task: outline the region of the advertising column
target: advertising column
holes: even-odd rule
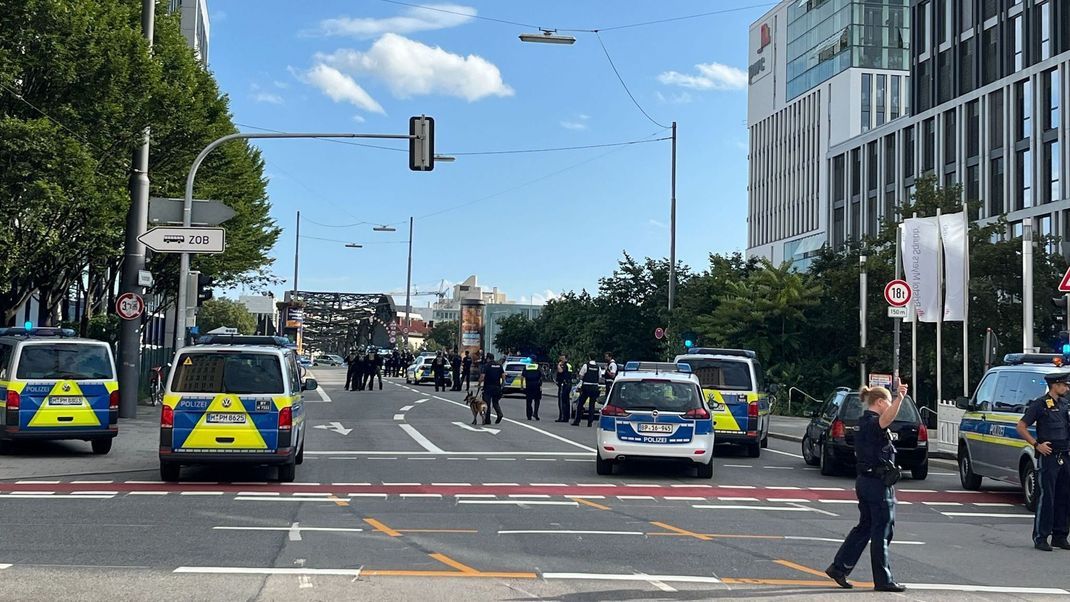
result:
[[[459,332],[460,336],[460,353],[467,351],[474,357],[484,346],[484,313],[485,303],[480,299],[461,299]]]

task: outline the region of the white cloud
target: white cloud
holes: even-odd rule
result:
[[[289,83],[279,80],[274,80],[273,85],[277,88],[281,89],[285,89],[289,87]]]
[[[746,72],[730,66],[714,62],[712,63],[695,65],[697,74],[685,74],[674,71],[668,71],[658,75],[658,80],[663,84],[699,90],[743,90],[747,88],[748,78]]]
[[[650,225],[660,229],[668,229],[668,225],[664,223],[657,220],[651,218],[647,221]]]
[[[584,114],[578,115],[576,120],[564,120],[559,123],[563,128],[571,130],[586,130],[588,126],[585,121],[589,120],[589,116]]]
[[[359,123],[363,123],[367,120],[364,117],[358,114],[354,114],[352,118],[354,122]]]
[[[670,104],[685,104],[690,103],[694,100],[692,95],[687,92],[674,92],[667,96],[658,91],[655,92],[658,101],[663,103]]]
[[[377,102],[359,85],[353,79],[334,68],[323,64],[318,64],[303,75],[306,80],[336,102],[348,102],[370,112],[385,113],[381,105]]]
[[[536,293],[531,296],[531,304],[536,305],[544,305],[548,302],[557,298],[559,295],[552,290],[548,289],[540,293]]]
[[[278,104],[283,104],[284,100],[281,96],[273,93],[263,91],[255,92],[253,97],[255,102],[261,103]]]
[[[387,33],[380,38],[365,52],[348,49],[342,49],[328,55],[319,54],[316,58],[320,63],[315,69],[328,69],[356,84],[344,74],[373,77],[385,83],[396,98],[407,98],[418,95],[441,94],[463,98],[470,102],[489,96],[507,97],[514,94],[513,89],[504,83],[499,68],[481,57],[472,54],[464,56],[448,52],[440,47],[432,47],[392,33]]]
[[[407,9],[398,16],[379,19],[373,18],[357,18],[341,17],[324,20],[320,24],[320,33],[330,36],[350,36],[360,38],[371,38],[387,33],[397,33],[401,34],[455,27],[470,22],[477,13],[474,7],[451,4],[426,5],[427,8],[413,7]]]

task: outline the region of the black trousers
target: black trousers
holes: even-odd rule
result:
[[[595,405],[599,395],[599,390],[596,385],[585,385],[581,386],[580,394],[576,406],[576,414],[573,422],[574,426],[579,424],[585,403],[589,400],[588,416],[587,417],[588,425],[592,424],[594,420]]]
[[[858,476],[856,480],[856,491],[860,516],[859,523],[850,531],[835,557],[833,564],[836,570],[846,575],[853,570],[867,544],[870,546],[871,568],[875,585],[884,586],[893,582],[888,556],[888,549],[893,537],[895,509],[894,487],[885,486],[881,479],[870,476]]]
[[[346,378],[345,389],[348,390],[352,388],[355,389],[357,386],[356,382],[357,378],[357,371],[355,367],[349,366],[347,369]]]
[[[525,389],[526,407],[526,415],[529,420],[533,417],[538,418],[538,414],[542,396],[542,392],[541,389]]]
[[[559,415],[558,420],[563,422],[571,419],[571,406],[570,401],[571,383],[566,381],[558,383],[558,403]]]
[[[383,386],[381,370],[376,369],[374,372],[368,372],[366,379],[366,387],[369,391],[373,389],[373,383],[376,377],[378,377],[379,390],[382,390]]]
[[[1053,452],[1049,456],[1040,456],[1040,468],[1038,476],[1039,494],[1035,516],[1033,536],[1034,544],[1046,540],[1049,535],[1056,541],[1068,539],[1070,512],[1070,452]],[[1059,466],[1058,459],[1061,453],[1063,464]]]
[[[437,392],[440,390],[445,391],[446,387],[446,378],[445,373],[435,373],[434,375],[435,391]]]
[[[462,374],[462,378],[465,384],[465,389],[466,391],[470,390],[471,372],[471,368],[466,368],[468,369],[463,369]]]
[[[498,420],[503,419],[503,414],[500,405],[500,400],[502,396],[501,389],[489,389],[484,388],[482,397],[486,404],[486,408],[484,418],[484,424],[490,424],[490,416],[492,405]]]
[[[461,389],[460,368],[453,370],[453,383],[452,390],[456,391],[460,391]]]

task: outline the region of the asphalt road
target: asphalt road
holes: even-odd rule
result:
[[[388,379],[382,391],[345,392],[340,369],[316,368],[324,395],[310,394],[306,458],[293,484],[274,484],[272,469],[185,468],[181,484],[162,484],[154,470],[0,482],[0,599],[153,599],[203,600],[350,599],[409,600],[430,595],[438,599],[673,600],[748,598],[766,599],[866,595],[870,573],[865,555],[853,576],[859,590],[839,591],[822,573],[857,516],[851,478],[822,476],[802,462],[795,443],[774,440],[758,460],[730,451],[718,452],[713,480],[699,479],[680,466],[651,463],[629,466],[609,477],[596,477],[593,461],[594,429],[554,423],[557,408],[548,396],[539,422],[525,421],[522,397],[503,400],[507,419],[498,425],[474,427],[460,396]],[[994,484],[981,492],[962,492],[952,468],[933,466],[927,481],[901,481],[892,559],[895,577],[910,586],[906,599],[1043,599],[1067,596],[1069,552],[1035,553],[1030,540],[1031,519],[1014,489]],[[57,474],[63,474],[64,456],[51,455]],[[155,449],[131,450],[121,452],[155,457]]]

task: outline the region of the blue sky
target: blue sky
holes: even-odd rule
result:
[[[255,5],[247,0],[211,0],[211,66],[239,124],[286,131],[406,133],[410,115],[427,114],[436,119],[436,152],[444,154],[605,144],[669,136],[636,108],[618,81],[594,35],[580,32],[573,46],[523,43],[516,36],[534,29],[470,17],[475,15],[552,28],[597,29],[759,4],[753,0],[600,2],[568,0],[426,3],[452,12],[427,11],[380,0],[340,1],[258,0]],[[413,282],[422,292],[478,274],[482,285],[498,286],[512,298],[539,301],[556,292],[597,288],[597,278],[610,273],[624,250],[638,258],[669,256],[670,142],[544,153],[459,156],[455,163],[439,163],[431,173],[409,172],[406,153],[321,141],[262,141],[273,215],[285,233],[274,250],[274,271],[292,285],[295,211],[302,211],[300,289],[365,292],[404,291],[408,217],[415,216]],[[746,244],[746,29],[770,4],[744,11],[600,33],[631,93],[653,119],[665,125],[678,121],[678,258],[693,267],[704,268],[708,253],[743,250]],[[373,233],[370,224],[397,224],[396,233]],[[405,148],[396,141],[369,141],[382,146]],[[426,305],[433,297],[416,297],[414,306]],[[364,243],[363,249],[346,249],[344,242]]]

